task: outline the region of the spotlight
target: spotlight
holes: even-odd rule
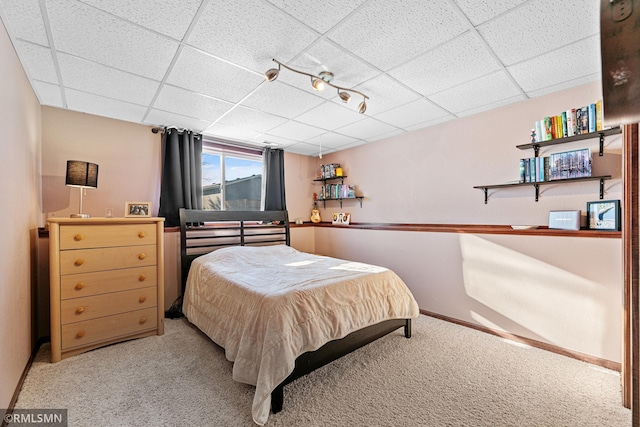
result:
[[[273,68],[271,69],[269,69],[265,74],[266,79],[270,82],[276,80],[279,74],[279,69]]]
[[[338,90],[338,94],[340,98],[343,102],[348,103],[350,100],[351,96],[346,92]]]

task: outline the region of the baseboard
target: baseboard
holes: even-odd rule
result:
[[[0,427],[7,427],[8,425],[6,421],[4,415],[12,413],[25,380],[28,373],[39,350],[41,346],[45,343],[50,341],[50,337],[40,337],[36,343],[33,349],[29,359],[23,371],[14,391],[12,398],[10,401],[5,414],[2,414],[2,422],[0,423]]]
[[[421,309],[420,310],[421,313],[427,316],[474,329],[483,332],[498,336],[505,339],[524,344],[585,362],[620,372],[622,364],[582,353],[569,350],[547,343],[523,337],[506,332],[489,328],[469,322]]]

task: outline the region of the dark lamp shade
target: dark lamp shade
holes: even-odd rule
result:
[[[89,187],[97,188],[98,170],[98,165],[96,164],[82,161],[72,160],[67,161],[66,182],[66,186]]]

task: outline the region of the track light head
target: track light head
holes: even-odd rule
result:
[[[348,103],[350,100],[351,96],[347,92],[338,90],[338,95],[343,102]]]
[[[319,78],[316,78],[312,77],[311,80],[312,86],[315,90],[320,91],[321,91],[324,89],[325,85],[323,80]]]
[[[270,69],[265,73],[265,78],[270,82],[276,80],[279,75],[279,67],[278,69],[274,68]]]
[[[358,111],[360,114],[364,114],[367,108],[365,100],[364,100],[359,104]]]

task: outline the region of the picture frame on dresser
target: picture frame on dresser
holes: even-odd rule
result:
[[[587,224],[589,229],[595,230],[616,231],[620,230],[620,200],[598,200],[600,201],[587,202]]]
[[[151,202],[125,202],[125,217],[150,217],[151,211]]]

